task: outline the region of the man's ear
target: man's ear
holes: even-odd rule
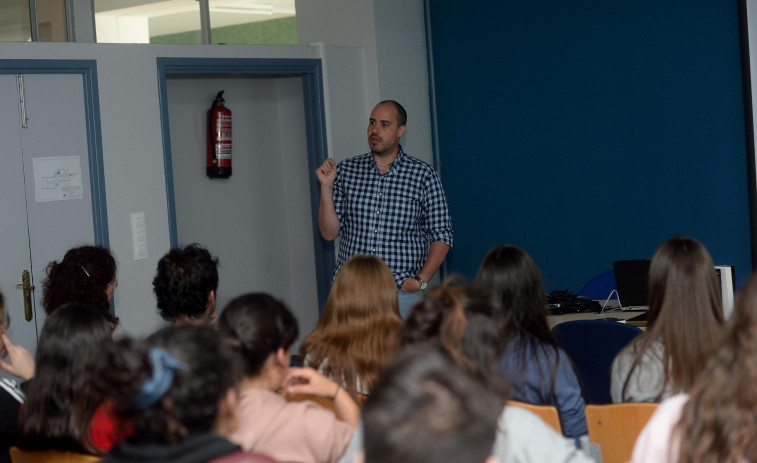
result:
[[[207,304],[210,306],[215,307],[216,303],[216,295],[215,290],[211,290],[208,296]]]
[[[406,130],[406,125],[403,125],[399,127],[398,132],[398,138],[401,138],[404,134]]]

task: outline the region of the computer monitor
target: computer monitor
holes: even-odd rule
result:
[[[613,262],[613,267],[615,275],[617,287],[619,304],[622,309],[629,310],[648,310],[648,281],[649,269],[651,260],[647,259],[637,259],[635,260],[620,260]]]

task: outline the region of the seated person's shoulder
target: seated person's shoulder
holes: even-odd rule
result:
[[[25,396],[19,385],[16,381],[6,378],[2,378],[0,381],[0,399],[5,403],[9,401],[14,402],[17,404],[24,402]]]
[[[212,460],[208,463],[277,463],[276,460],[264,455],[250,452],[238,451]]]

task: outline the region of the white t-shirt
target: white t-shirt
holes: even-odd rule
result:
[[[672,430],[680,419],[683,408],[690,398],[687,394],[677,394],[663,401],[654,413],[638,437],[634,446],[631,463],[658,463],[677,462],[679,456],[680,440],[672,438]]]

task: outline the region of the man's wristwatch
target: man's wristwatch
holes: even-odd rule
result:
[[[428,283],[419,277],[415,277],[415,279],[419,282],[421,291],[425,291],[427,289]]]

